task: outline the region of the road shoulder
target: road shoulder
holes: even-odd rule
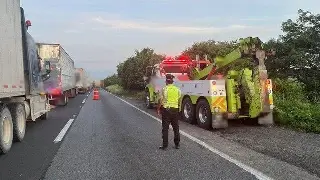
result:
[[[186,133],[186,134],[196,138],[200,140],[206,144],[233,159],[235,159],[244,164],[250,167],[252,167],[266,175],[275,179],[298,179],[296,180],[305,179],[320,179],[314,174],[312,174],[304,169],[267,155],[263,154],[251,149],[244,146],[236,142],[229,140],[209,131],[204,130],[195,126],[181,122],[180,124],[180,128],[183,132],[182,134]],[[155,112],[151,110],[147,110],[143,108],[141,102],[139,101],[123,97],[121,98],[142,110],[153,116],[156,116]]]

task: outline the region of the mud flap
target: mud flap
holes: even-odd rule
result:
[[[259,117],[258,118],[258,124],[263,125],[270,126],[274,124],[273,115],[273,113],[271,112],[263,116]]]
[[[214,129],[218,129],[227,128],[228,126],[228,120],[225,118],[224,118],[223,114],[213,114],[212,117],[212,128]]]

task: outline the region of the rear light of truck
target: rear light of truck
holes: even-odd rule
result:
[[[55,88],[51,90],[50,93],[51,95],[58,96],[62,94],[62,92],[60,88]]]

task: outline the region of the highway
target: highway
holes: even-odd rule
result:
[[[49,166],[56,153],[59,148],[61,143],[55,143],[53,142],[61,130],[65,125],[70,118],[76,118],[81,109],[83,99],[86,99],[87,95],[79,95],[73,99],[69,99],[69,104],[64,107],[57,107],[52,109],[49,116],[48,120],[39,120],[35,122],[27,122],[26,133],[25,138],[22,142],[18,143],[14,143],[9,153],[4,155],[0,155],[0,180],[10,179],[14,180],[23,179],[39,179],[43,174]]]
[[[305,169],[284,161],[256,151],[224,138],[219,135],[182,122],[180,123],[181,143],[181,149],[173,149],[173,134],[170,130],[169,147],[165,152],[157,148],[161,143],[161,122],[152,110],[147,111],[135,100],[121,99],[101,89],[100,94],[100,100],[94,101],[91,96],[80,95],[70,101],[66,107],[58,107],[52,110],[50,119],[33,123],[28,123],[26,138],[22,143],[15,143],[10,153],[0,156],[1,179],[48,179],[52,180],[63,179],[291,179],[320,179]],[[58,138],[62,138],[62,142],[54,142]],[[65,136],[60,132],[66,132]]]

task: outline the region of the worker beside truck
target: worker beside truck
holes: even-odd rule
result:
[[[43,86],[43,79],[51,72],[50,62],[42,62],[38,55],[36,44],[33,38],[27,31],[31,25],[31,21],[26,21],[23,8],[20,8],[20,0],[16,0],[9,3],[6,1],[0,1],[0,7],[5,11],[1,11],[0,18],[2,25],[0,29],[0,74],[0,153],[6,153],[10,150],[13,141],[23,141],[26,129],[26,121],[29,120],[34,121],[39,118],[46,119],[50,110],[50,109]]]

